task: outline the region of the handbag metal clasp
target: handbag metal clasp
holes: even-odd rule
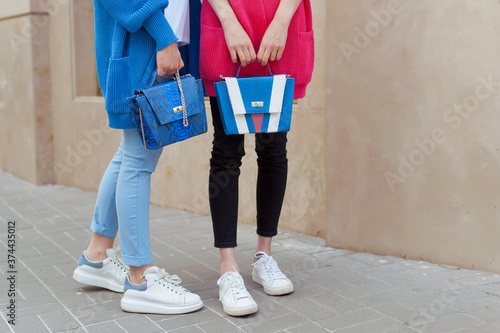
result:
[[[176,113],[182,112],[183,108],[182,106],[178,106],[178,107],[173,108],[173,112]]]
[[[256,108],[261,107],[265,106],[264,105],[264,102],[262,101],[253,101],[251,104],[251,106]]]

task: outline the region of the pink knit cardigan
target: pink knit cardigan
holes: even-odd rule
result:
[[[302,0],[289,26],[287,41],[282,57],[279,61],[269,62],[273,74],[288,74],[295,79],[295,89],[294,98],[304,98],[306,90],[306,86],[310,82],[314,65],[314,38],[312,26],[312,16],[310,0]],[[224,37],[224,33],[219,20],[209,3],[205,0],[202,6],[201,21],[200,74],[203,81],[207,95],[215,96],[214,82],[220,81],[220,75],[227,76],[235,76],[239,64],[233,64]],[[255,51],[257,53],[262,39],[267,27],[271,22],[281,0],[230,0],[231,5],[239,21],[253,42]],[[270,75],[268,69],[256,61],[241,69],[240,77]]]

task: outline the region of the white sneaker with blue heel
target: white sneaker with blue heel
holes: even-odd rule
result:
[[[76,281],[83,284],[105,288],[117,292],[124,292],[124,287],[125,279],[129,272],[129,267],[124,264],[118,254],[114,249],[111,248],[106,250],[107,258],[101,261],[93,261],[85,255],[85,250],[81,255],[78,263],[78,267],[74,270],[73,277]]]
[[[177,275],[169,275],[166,271],[155,266],[145,269],[143,276],[147,281],[142,284],[134,284],[129,281],[128,275],[125,281],[125,293],[121,301],[121,309],[128,312],[162,314],[180,314],[192,312],[198,310],[203,307],[203,303],[199,296],[180,286],[181,280]]]

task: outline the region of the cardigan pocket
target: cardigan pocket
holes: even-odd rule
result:
[[[200,44],[200,76],[205,79],[216,82],[221,80],[219,75],[228,76],[234,76],[238,65],[232,62],[225,38],[223,28],[210,26],[202,23],[201,25]]]
[[[105,107],[108,112],[115,113],[123,113],[129,109],[127,98],[131,96],[131,86],[129,62],[129,57],[122,57],[124,58],[110,59],[108,69],[106,86]]]
[[[311,81],[314,64],[314,34],[312,30],[305,32],[298,32],[298,45],[299,43],[298,51],[297,60],[296,67],[297,65],[296,80],[296,84],[301,85],[309,83]]]
[[[138,86],[139,87],[134,87],[134,90],[147,88],[153,85],[154,81],[156,77],[156,66],[157,68],[156,59],[156,50],[151,57],[149,62],[146,68],[143,76]]]

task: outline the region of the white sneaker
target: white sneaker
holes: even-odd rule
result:
[[[251,314],[257,312],[258,306],[249,293],[246,288],[242,276],[235,270],[232,272],[227,272],[221,276],[217,282],[219,286],[219,300],[222,302],[224,311],[229,315],[234,316],[242,316]]]
[[[273,257],[259,250],[254,256],[259,259],[253,265],[252,277],[253,281],[263,286],[266,293],[270,295],[282,295],[290,293],[294,291],[293,283],[282,273]]]
[[[140,285],[132,284],[129,280],[128,275],[125,281],[125,294],[121,301],[121,307],[124,311],[140,313],[171,314],[179,314],[192,312],[198,310],[203,307],[203,302],[197,294],[192,293],[180,286],[181,280],[177,275],[169,275],[166,271],[155,266],[152,266],[145,270],[143,276],[148,281]]]
[[[84,250],[79,260],[78,267],[74,270],[73,277],[79,283],[105,288],[117,292],[124,292],[124,287],[125,279],[129,272],[129,267],[124,264],[114,249],[111,248],[106,250],[107,258],[102,261],[91,261],[86,255]]]

